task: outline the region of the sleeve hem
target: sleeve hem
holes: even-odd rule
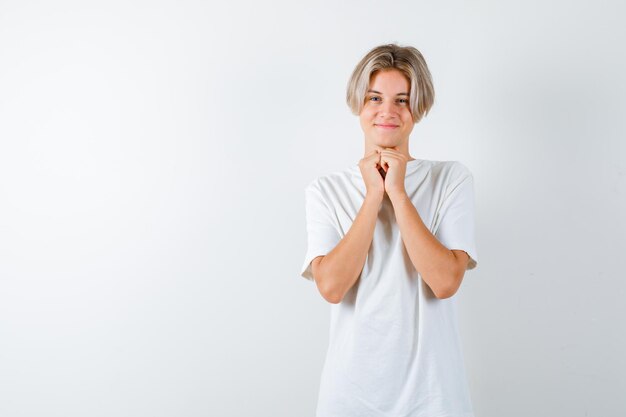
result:
[[[461,250],[465,252],[469,257],[468,263],[466,269],[467,270],[471,270],[476,268],[478,263],[477,261],[477,257],[474,251],[465,249],[461,246],[453,246],[449,249],[452,250]]]
[[[304,263],[301,268],[300,275],[310,281],[315,281],[312,273],[311,263],[316,257],[321,256],[326,256],[330,250],[325,250],[321,249],[316,251],[310,251],[305,257]]]

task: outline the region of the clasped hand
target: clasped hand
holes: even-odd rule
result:
[[[405,181],[406,166],[408,158],[394,147],[392,148],[379,148],[372,151],[359,161],[359,165],[366,187],[368,193],[382,196],[386,192],[391,197],[405,193],[404,181]]]

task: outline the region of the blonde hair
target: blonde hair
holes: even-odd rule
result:
[[[348,82],[346,98],[347,103],[353,114],[359,115],[364,105],[365,97],[371,78],[375,72],[382,70],[395,69],[404,74],[410,84],[409,99],[409,104],[414,123],[418,122],[428,113],[434,102],[434,90],[431,75],[422,54],[415,48],[410,46],[401,46],[394,44],[387,44],[376,47],[366,54],[356,66]]]

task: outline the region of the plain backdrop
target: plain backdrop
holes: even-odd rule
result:
[[[626,31],[623,1],[477,1],[347,2],[0,1],[0,6],[0,415],[4,417],[313,416],[328,337],[329,307],[312,283],[299,276],[306,248],[304,186],[314,178],[356,164],[363,155],[363,134],[345,102],[345,87],[353,67],[370,48],[389,42],[415,46],[424,54],[433,76],[437,99],[431,113],[413,129],[409,149],[414,158],[461,161],[475,177],[478,268],[467,273],[457,296],[464,355],[476,417],[620,417],[626,415],[625,239],[626,235]]]

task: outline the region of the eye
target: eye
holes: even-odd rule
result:
[[[375,96],[370,96],[369,99],[369,101],[375,101],[380,99],[379,97]]]
[[[398,103],[399,102],[402,104],[408,104],[408,100],[406,99],[398,99]]]

